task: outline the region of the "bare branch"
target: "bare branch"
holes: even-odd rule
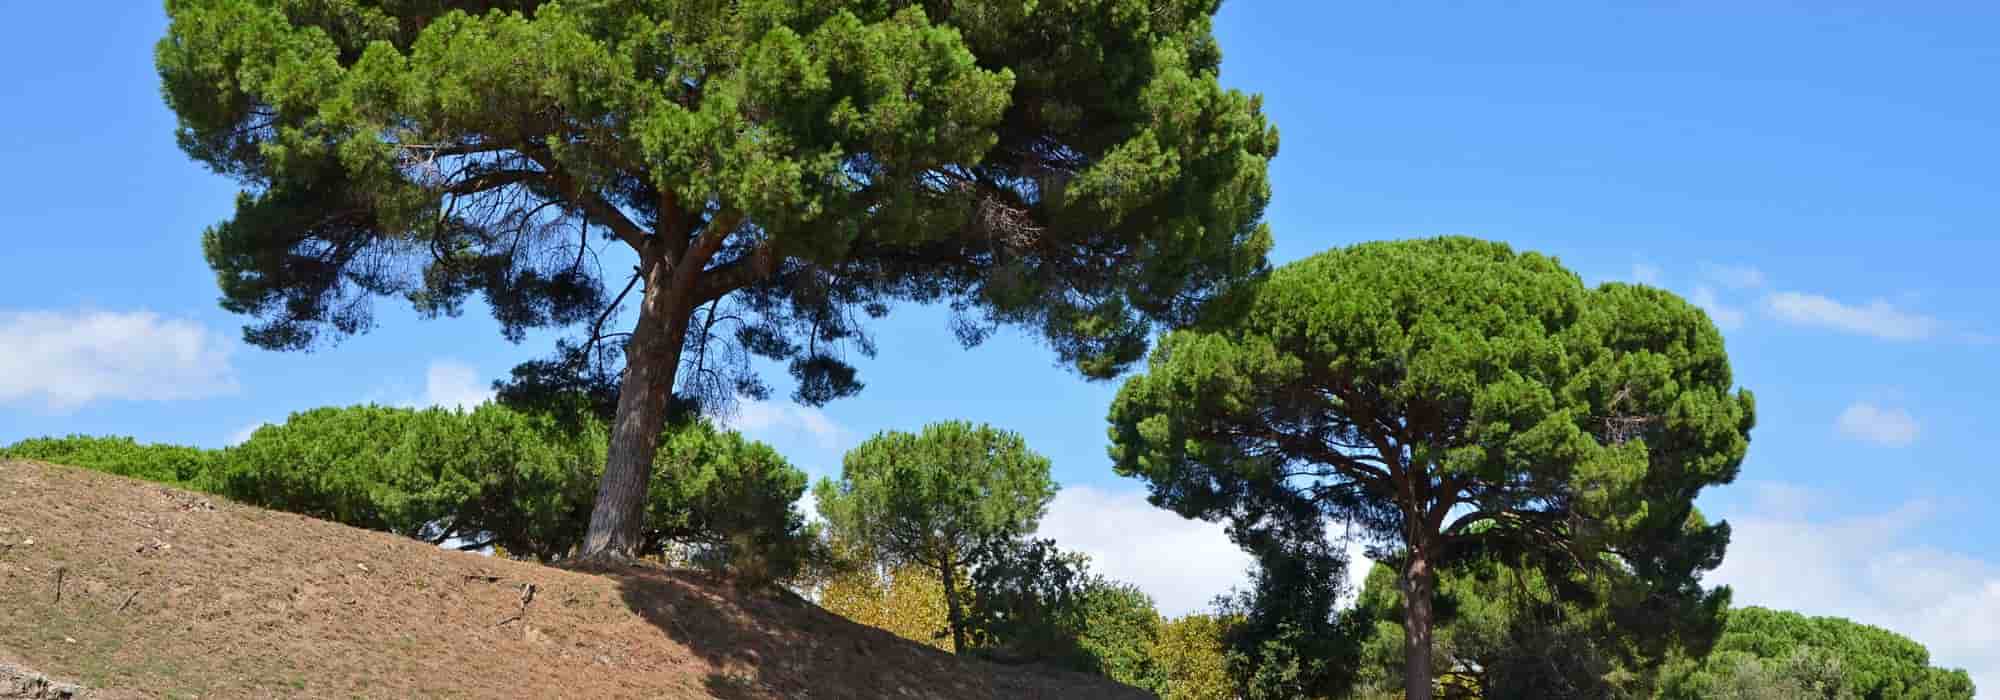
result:
[[[543,177],[545,173],[529,170],[510,169],[486,172],[449,185],[442,190],[446,193],[456,195],[464,195],[487,191]]]
[[[698,304],[711,302],[734,291],[751,285],[776,273],[780,259],[767,240],[759,243],[750,251],[732,260],[705,270],[695,288],[694,302]]]
[[[579,358],[588,357],[597,342],[605,337],[602,333],[602,327],[607,320],[619,307],[623,300],[636,285],[641,275],[636,269],[623,289],[601,313],[592,326],[590,337],[578,354]]]
[[[581,208],[587,216],[603,223],[631,248],[644,256],[648,233],[598,193],[584,188],[551,157],[545,154],[528,151],[528,157],[548,171],[556,187]]]

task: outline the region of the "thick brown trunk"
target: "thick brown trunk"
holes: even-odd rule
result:
[[[956,575],[955,564],[948,556],[942,569],[942,579],[947,605],[948,624],[953,636],[953,650],[955,654],[963,654],[966,644],[962,613],[956,587]]]
[[[1411,548],[1399,583],[1405,595],[1405,694],[1406,700],[1430,700],[1433,696],[1432,642],[1433,602],[1435,591],[1435,573],[1421,548]]]
[[[638,320],[626,349],[626,365],[610,439],[607,461],[580,556],[636,559],[644,544],[642,534],[644,507],[654,456],[664,424],[690,316],[685,290],[676,289],[664,265],[656,265],[648,272]]]

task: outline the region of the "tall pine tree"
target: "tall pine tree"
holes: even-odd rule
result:
[[[583,328],[572,354],[595,358],[610,340],[624,362],[608,459],[584,553],[628,557],[638,546],[648,468],[672,396],[762,395],[752,356],[788,362],[800,402],[821,403],[861,389],[849,357],[874,351],[863,324],[900,300],[949,303],[969,344],[1002,323],[1028,326],[1089,377],[1108,377],[1140,356],[1156,324],[1178,322],[1224,283],[1261,270],[1269,236],[1259,222],[1268,194],[1265,166],[1277,143],[1254,98],[1218,87],[1219,50],[1209,28],[1217,0],[867,0],[168,0],[169,27],[156,58],[185,152],[244,185],[235,215],[203,236],[227,309],[256,317],[245,338],[262,347],[293,350],[370,327],[372,295],[405,297],[423,314],[456,314],[469,295],[481,295],[511,340],[538,326]],[[598,270],[590,243],[601,238],[637,257],[629,278]],[[631,293],[636,318],[624,331],[604,326]]]

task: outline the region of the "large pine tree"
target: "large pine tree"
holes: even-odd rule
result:
[[[1254,98],[1218,87],[1213,0],[870,0],[168,0],[171,23],[156,58],[186,153],[244,184],[235,214],[203,237],[228,310],[256,316],[245,337],[264,348],[296,349],[369,328],[371,296],[403,296],[424,314],[455,314],[470,295],[481,295],[512,340],[534,327],[580,327],[584,337],[565,349],[582,358],[613,344],[624,361],[608,462],[583,553],[628,556],[637,548],[650,461],[673,395],[761,394],[750,356],[788,361],[801,402],[820,403],[860,389],[849,354],[873,351],[862,324],[900,300],[950,303],[968,343],[1004,322],[1030,327],[1088,376],[1107,377],[1140,356],[1155,325],[1179,320],[1224,283],[1261,269],[1269,237],[1260,223],[1276,141]],[[628,248],[636,259],[629,279],[593,265],[593,240]],[[637,317],[623,332],[603,326],[627,306]]]

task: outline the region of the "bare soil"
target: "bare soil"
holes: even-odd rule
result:
[[[254,697],[1085,698],[1149,698],[1136,689],[1084,674],[958,658],[842,618],[787,592],[751,592],[694,572],[625,566],[576,571],[449,551],[410,540],[91,471],[32,462],[0,462],[0,663],[86,687],[85,697]]]

